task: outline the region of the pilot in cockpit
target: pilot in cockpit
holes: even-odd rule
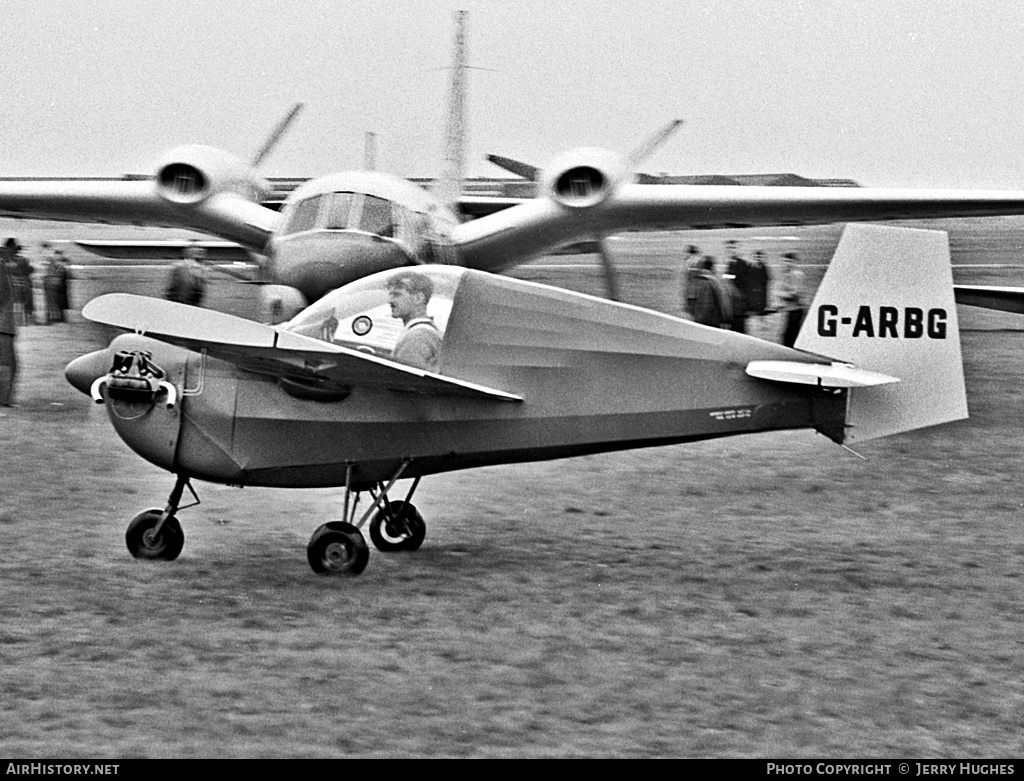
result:
[[[388,298],[392,316],[403,321],[404,329],[394,348],[392,360],[429,371],[437,371],[437,361],[442,341],[442,334],[427,313],[427,305],[433,293],[433,283],[429,276],[415,271],[408,271],[397,274],[387,282]]]

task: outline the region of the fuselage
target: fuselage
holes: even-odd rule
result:
[[[175,408],[106,399],[111,419],[121,438],[145,458],[169,471],[229,484],[304,487],[344,485],[347,473],[360,485],[385,480],[406,462],[406,477],[500,463],[550,459],[638,447],[670,444],[764,430],[814,427],[826,433],[843,429],[846,393],[763,381],[743,371],[751,360],[816,361],[812,356],[739,334],[705,327],[663,314],[530,283],[456,268],[430,267],[437,285],[435,317],[444,334],[437,373],[520,396],[520,403],[392,391],[359,383],[332,397],[305,396],[277,378],[138,335],[119,336],[107,350],[79,360],[68,368],[69,379],[84,390],[92,376],[107,371],[114,353],[147,351],[181,393]],[[382,286],[388,275],[377,275],[333,293],[287,327],[386,357],[390,326]],[[318,325],[329,317],[334,319],[328,331]]]

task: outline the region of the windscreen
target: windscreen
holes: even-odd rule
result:
[[[416,344],[429,351],[432,343],[439,352],[451,315],[454,296],[465,269],[445,266],[416,266],[374,274],[334,291],[301,313],[282,328],[286,330],[433,371],[440,371],[439,363],[424,364],[408,346]]]

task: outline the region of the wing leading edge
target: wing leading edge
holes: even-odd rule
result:
[[[623,231],[652,230],[695,230],[776,226],[794,226],[835,223],[1024,214],[1024,191],[974,190],[929,190],[862,188],[643,184],[623,183],[589,206],[575,206],[556,196],[544,196],[458,226],[452,237],[464,265],[486,271],[502,271],[563,245]]]
[[[126,294],[108,294],[92,300],[83,309],[82,315],[92,321],[136,332],[232,363],[246,370],[301,382],[317,383],[319,387],[348,388],[358,386],[394,391],[511,402],[523,401],[519,396],[454,378],[438,375],[308,337],[215,311],[197,308],[164,300]]]
[[[179,204],[162,196],[152,179],[139,180],[17,181],[0,181],[0,216],[31,219],[49,219],[62,221],[183,228],[206,232],[240,244],[257,252],[263,252],[280,218],[277,212],[234,193],[218,193],[200,204]]]

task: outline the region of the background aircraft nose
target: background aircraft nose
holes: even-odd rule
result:
[[[82,393],[89,394],[93,383],[97,378],[105,376],[111,368],[111,358],[108,350],[104,349],[81,356],[68,364],[65,369],[65,376],[69,383]]]

